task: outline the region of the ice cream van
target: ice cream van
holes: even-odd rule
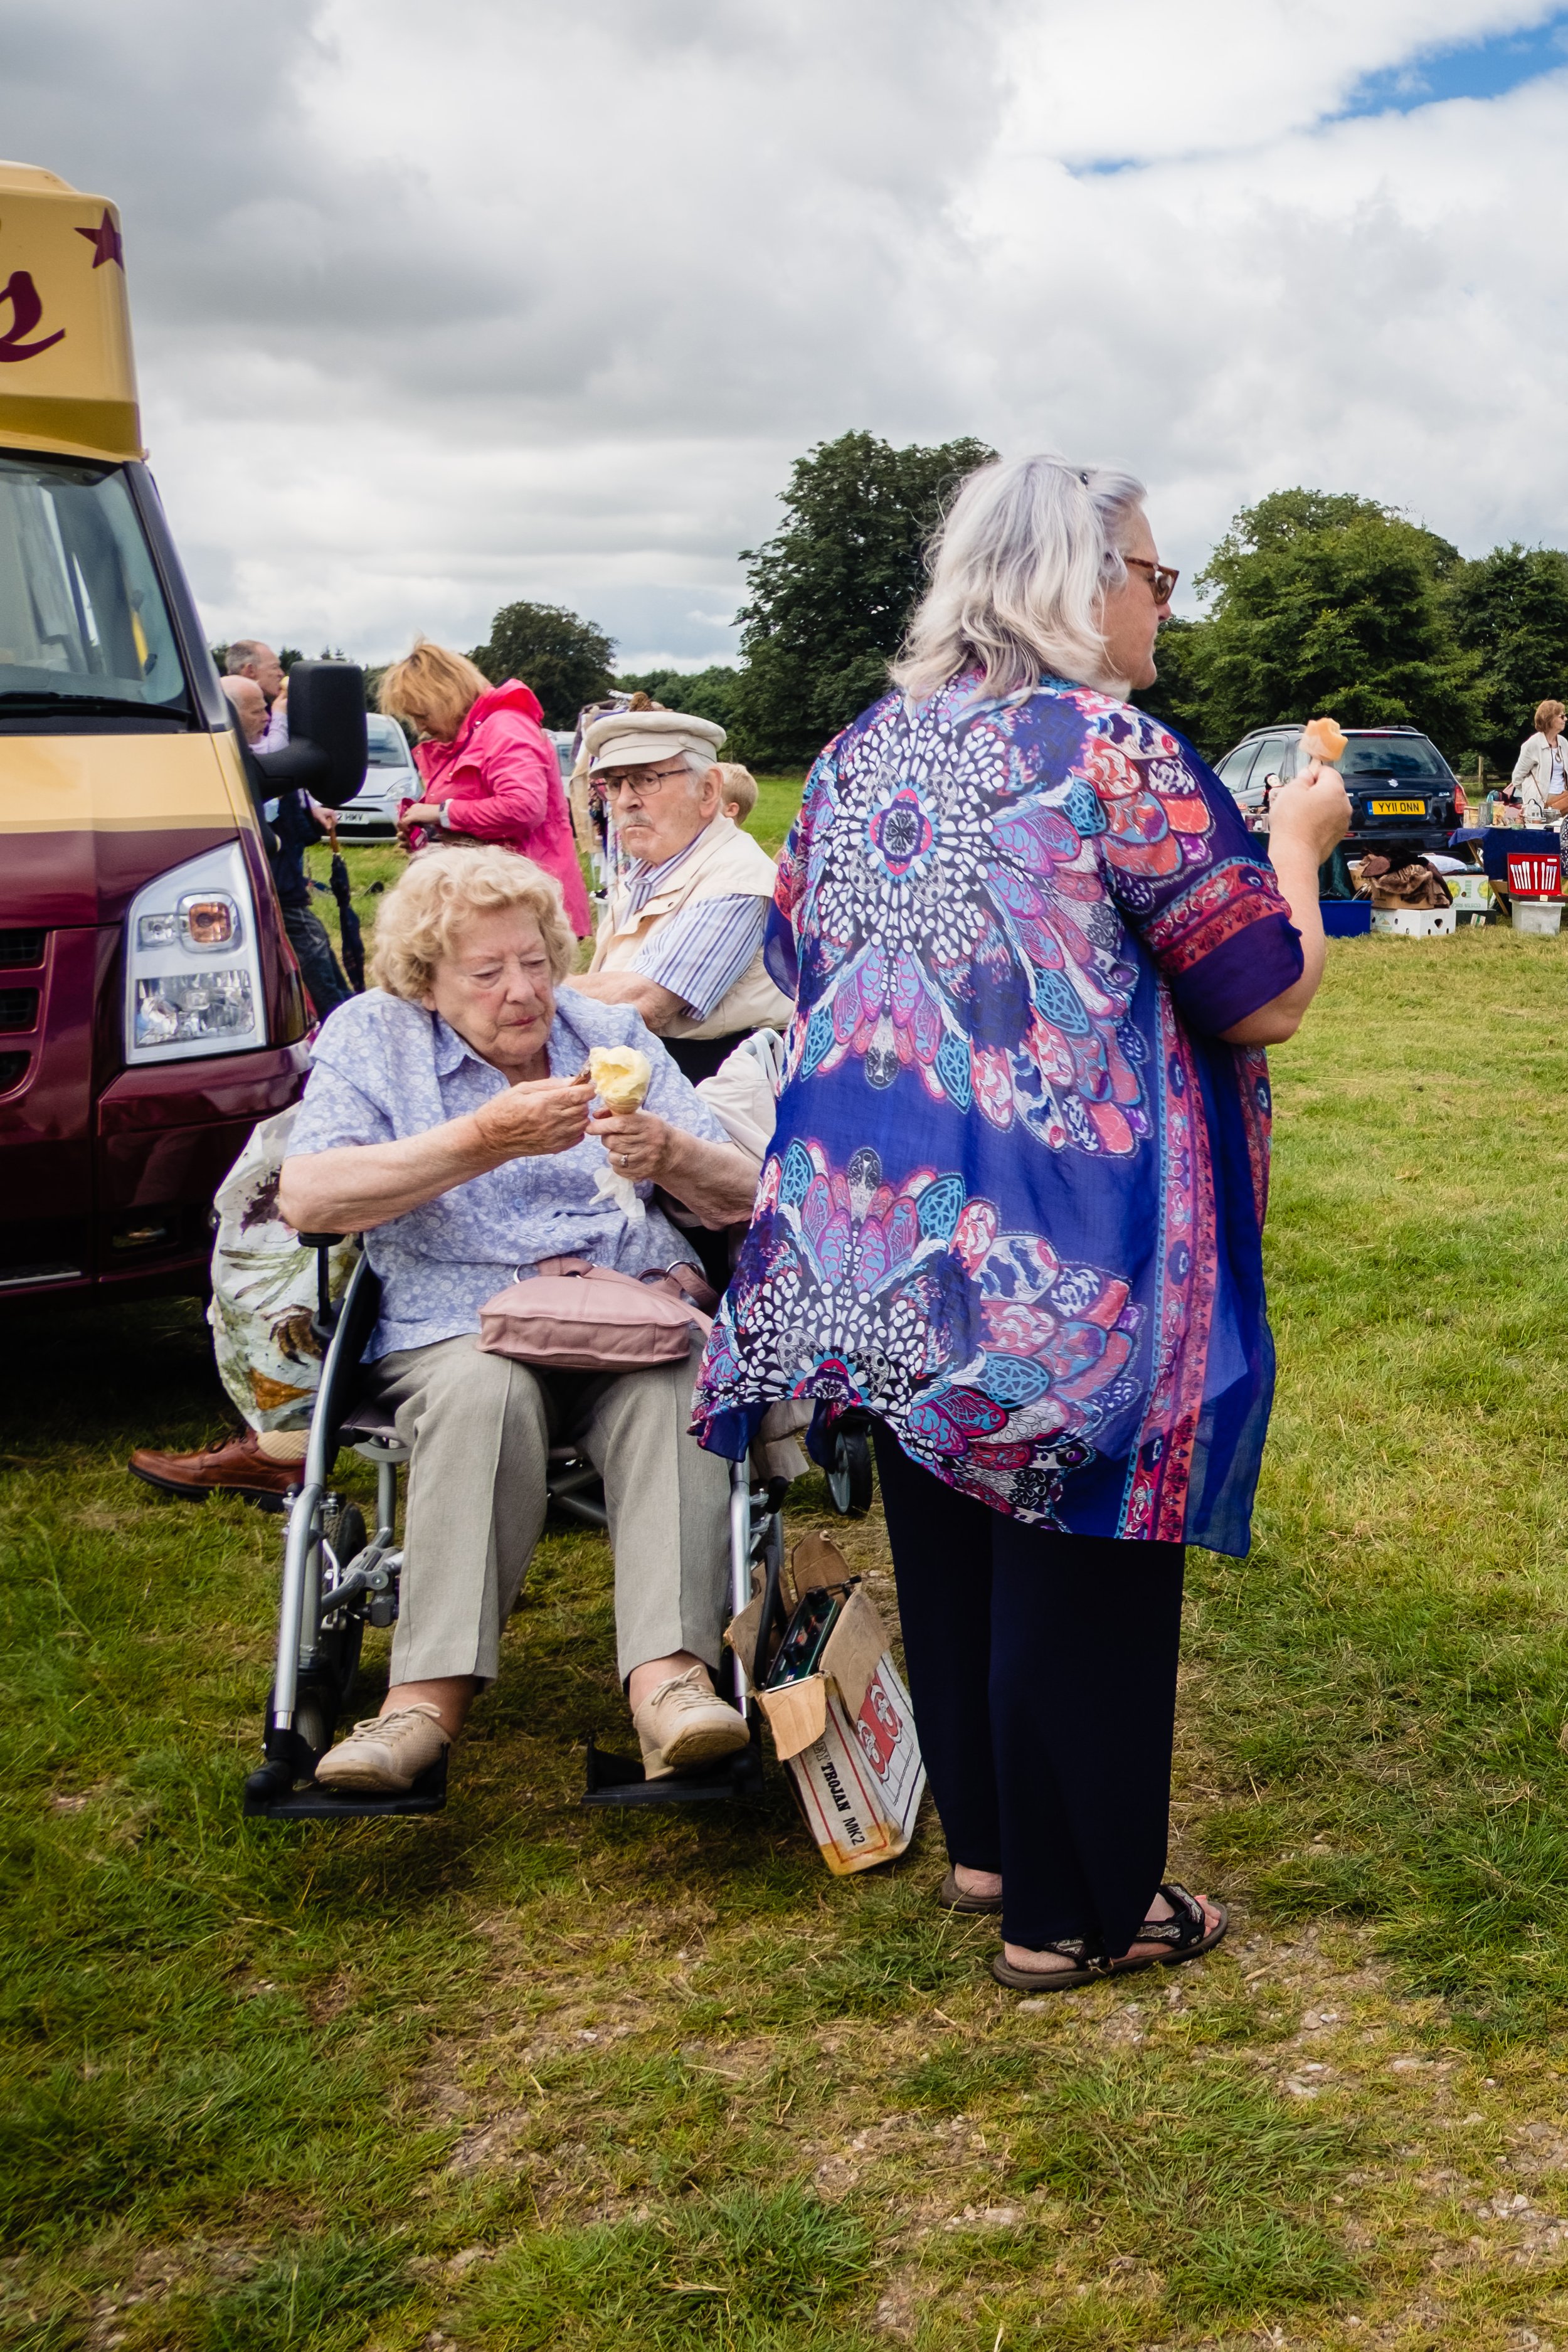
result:
[[[120,220],[114,205],[36,167],[0,163],[0,1303],[69,1292],[123,1297],[199,1288],[207,1264],[212,1196],[255,1122],[295,1100],[303,1081],[310,1015],[270,881],[258,803],[295,783],[334,806],[356,791],[365,770],[363,679],[352,664],[300,664],[290,679],[290,750],[258,761],[237,736],[142,447]]]

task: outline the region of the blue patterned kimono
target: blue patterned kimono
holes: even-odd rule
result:
[[[748,1238],[710,1338],[696,1394],[697,1429],[709,1448],[739,1459],[769,1403],[814,1397],[813,1451],[846,1406],[881,1416],[913,1462],[1018,1519],[1087,1535],[1183,1541],[1243,1554],[1272,1395],[1273,1360],[1260,1270],[1270,1113],[1264,1054],[1224,1045],[1216,1035],[1295,982],[1303,953],[1268,864],[1224,788],[1184,743],[1132,707],[1056,679],[1002,702],[980,699],[973,674],[919,705],[893,693],[860,717],[817,760],[782,861],[768,942],[769,968],[796,1001],[774,1138]]]

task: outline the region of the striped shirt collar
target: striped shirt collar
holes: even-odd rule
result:
[[[627,874],[628,911],[638,912],[652,895],[708,835],[711,826],[705,826],[692,840],[658,866],[651,867],[644,866],[640,861],[630,867]]]

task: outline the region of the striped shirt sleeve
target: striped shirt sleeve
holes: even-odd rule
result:
[[[662,986],[681,1000],[694,1019],[706,1019],[742,976],[762,943],[769,902],[754,893],[711,898],[686,907],[663,922],[635,958],[631,968]]]

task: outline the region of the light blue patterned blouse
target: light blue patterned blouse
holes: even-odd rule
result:
[[[595,1192],[595,1178],[608,1163],[603,1144],[590,1138],[565,1153],[520,1159],[468,1181],[365,1234],[365,1251],[384,1286],[382,1317],[366,1352],[368,1360],[478,1330],[482,1303],[542,1258],[571,1254],[636,1275],[694,1255],[690,1246],[651,1202],[652,1185],[637,1188],[650,1205],[640,1225]],[[312,1051],[310,1076],[289,1143],[289,1157],[405,1139],[478,1109],[509,1085],[440,1016],[374,989],[340,1005],[322,1025]],[[646,1108],[701,1139],[727,1144],[726,1132],[631,1006],[603,1003],[563,986],[547,1045],[551,1074],[569,1077],[583,1068],[591,1045],[637,1045],[654,1066]]]

